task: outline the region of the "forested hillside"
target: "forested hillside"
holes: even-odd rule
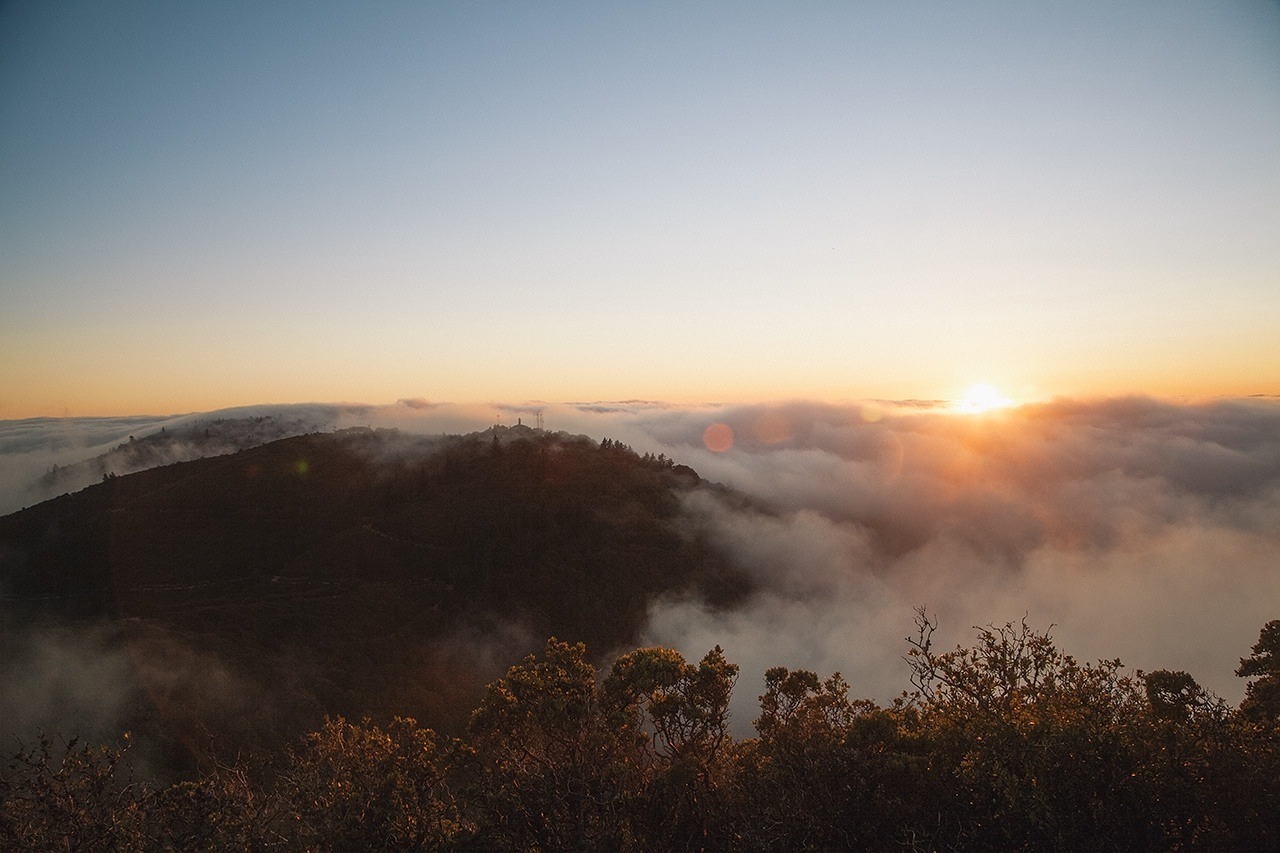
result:
[[[550,634],[585,642],[602,655],[634,643],[655,597],[678,593],[701,595],[712,604],[732,602],[749,592],[746,579],[682,527],[677,492],[700,486],[694,471],[608,442],[507,427],[478,435],[422,438],[379,429],[297,436],[227,456],[181,463],[117,477],[0,519],[0,582],[7,648],[0,675],[38,683],[36,690],[8,690],[6,729],[18,721],[48,724],[23,705],[25,693],[38,692],[41,667],[51,645],[84,657],[84,632],[92,626],[93,648],[133,689],[108,691],[118,707],[88,709],[98,731],[131,727],[140,737],[164,736],[167,762],[199,750],[209,735],[224,747],[271,748],[315,727],[325,714],[408,713],[445,731],[459,730],[485,682]]]

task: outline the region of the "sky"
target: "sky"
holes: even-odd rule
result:
[[[1277,2],[451,3],[18,2],[0,4],[0,418],[161,414],[299,401],[702,401],[954,399],[975,382],[991,382],[1016,401],[1072,396],[1233,397],[1280,393],[1280,12]]]

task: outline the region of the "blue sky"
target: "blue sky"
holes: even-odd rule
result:
[[[421,397],[459,401],[620,399],[725,400],[946,397],[984,380],[1019,398],[1140,392],[1171,395],[1280,393],[1280,7],[1264,2],[1181,3],[417,4],[12,3],[0,10],[0,417],[190,411],[247,403]]]

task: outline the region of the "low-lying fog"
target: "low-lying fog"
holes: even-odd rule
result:
[[[756,499],[759,510],[728,505],[707,491],[687,498],[688,522],[705,529],[757,577],[762,591],[745,609],[711,614],[694,601],[669,601],[653,609],[645,640],[674,646],[695,659],[717,643],[743,668],[735,706],[749,720],[765,667],[780,665],[844,673],[856,694],[887,702],[909,685],[902,657],[917,605],[938,616],[941,646],[970,642],[974,626],[1026,619],[1035,628],[1052,628],[1062,648],[1082,659],[1120,657],[1129,667],[1183,669],[1234,704],[1244,693],[1233,671],[1266,621],[1280,617],[1280,400],[1261,399],[1192,404],[1126,397],[1099,401],[1058,401],[976,415],[887,403],[840,406],[797,402],[772,405],[682,407],[643,402],[531,406],[459,406],[408,399],[392,406],[273,406],[164,418],[8,421],[0,423],[0,513],[49,497],[30,487],[54,465],[65,466],[160,430],[202,436],[201,424],[247,418],[287,425],[285,433],[370,425],[428,433],[465,432],[498,423],[535,425],[540,410],[546,429],[620,440],[640,452],[662,453]],[[220,450],[209,442],[171,440],[164,462],[234,450],[253,441],[228,439]],[[88,484],[61,482],[60,492]]]

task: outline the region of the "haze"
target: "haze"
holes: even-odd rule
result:
[[[971,642],[973,626],[1026,618],[1083,660],[1119,657],[1130,667],[1185,669],[1206,687],[1235,702],[1244,692],[1234,670],[1280,602],[1280,400],[1268,399],[1191,404],[1135,397],[1096,401],[1063,400],[968,416],[943,407],[803,403],[696,407],[642,403],[531,407],[470,407],[406,400],[390,406],[263,406],[186,417],[0,422],[0,513],[53,495],[25,490],[53,465],[69,465],[107,447],[166,428],[172,435],[220,419],[269,419],[298,431],[324,431],[353,426],[392,427],[415,433],[463,432],[542,416],[547,428],[623,441],[641,452],[662,453],[748,496],[748,505],[700,490],[685,500],[684,523],[705,535],[754,578],[760,592],[741,607],[713,613],[696,599],[663,601],[650,613],[644,641],[673,646],[692,658],[718,643],[744,670],[735,719],[748,723],[764,670],[779,665],[845,673],[858,693],[885,702],[906,687],[903,654],[915,607],[926,606],[941,620],[940,645]],[[170,446],[174,461],[210,452],[207,443],[190,449]],[[494,656],[515,661],[526,649],[502,647]],[[62,480],[59,490],[83,485]]]

